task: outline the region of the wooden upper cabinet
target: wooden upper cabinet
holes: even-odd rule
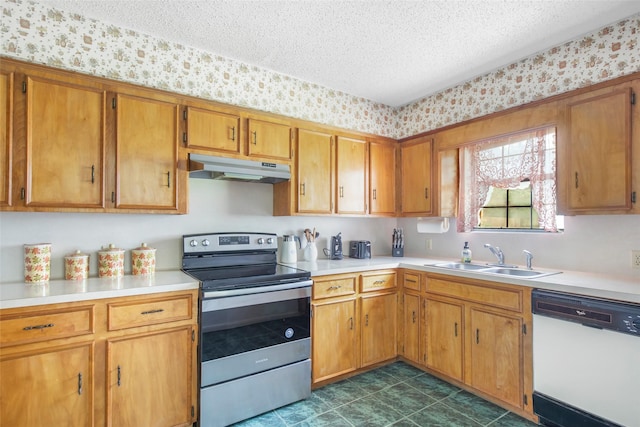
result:
[[[178,206],[177,191],[178,104],[122,94],[116,96],[116,184],[115,203],[117,208],[176,210]]]
[[[373,215],[395,215],[396,211],[395,186],[396,188],[396,144],[371,141],[369,145],[369,213]]]
[[[0,70],[0,106],[3,106],[0,110],[0,206],[7,206],[12,204],[11,195],[12,150],[13,146],[12,132],[13,124],[13,95],[14,73],[2,70]]]
[[[186,147],[190,149],[198,149],[221,153],[240,154],[241,150],[240,117],[236,115],[228,114],[218,111],[194,107],[186,107],[184,113],[186,116]]]
[[[298,132],[297,181],[297,198],[298,202],[297,209],[298,213],[307,213],[328,214],[332,213],[332,186],[333,182],[332,171],[332,157],[333,137],[329,134],[299,128]]]
[[[26,184],[20,193],[24,193],[25,205],[31,207],[99,208],[104,206],[105,113],[106,105],[106,92],[98,88],[26,76],[26,164],[24,180]]]
[[[367,214],[367,141],[337,136],[336,161],[336,213],[343,214]]]
[[[580,99],[568,104],[567,110],[569,132],[568,149],[568,165],[564,172],[567,186],[569,212],[576,213],[583,211],[622,211],[631,209],[631,135],[632,93],[631,88],[627,87],[599,95]]]
[[[288,125],[281,124],[253,119],[248,119],[248,147],[247,154],[251,156],[289,161],[292,156],[292,128]]]
[[[433,139],[422,139],[416,142],[406,142],[400,145],[401,155],[401,173],[402,179],[401,214],[408,216],[412,216],[429,215],[433,214],[434,198],[433,179],[432,177]]]

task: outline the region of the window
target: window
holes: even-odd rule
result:
[[[461,150],[460,206],[457,224],[458,231],[465,232],[477,229],[528,229],[550,231],[558,231],[556,212],[556,165],[555,128],[545,128],[478,142]]]

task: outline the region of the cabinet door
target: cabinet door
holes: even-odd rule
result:
[[[186,107],[187,127],[187,131],[186,144],[188,148],[202,149],[214,152],[240,154],[241,147],[240,140],[240,118],[237,116],[207,109],[191,107]]]
[[[343,374],[357,370],[356,345],[356,299],[313,303],[312,332],[313,341],[312,350],[312,376],[315,383]]]
[[[338,137],[337,142],[336,155],[337,179],[336,212],[340,214],[365,214],[367,211],[367,190],[366,175],[367,153],[367,145],[366,141],[342,137]]]
[[[37,427],[44,426],[71,426],[84,427],[93,425],[93,397],[94,393],[93,376],[93,361],[94,357],[93,342],[59,348],[49,348],[15,356],[4,356],[0,363],[0,418],[2,425],[9,426]]]
[[[404,324],[403,351],[404,357],[419,364],[420,362],[420,327],[420,298],[418,295],[404,294],[404,310],[403,314]]]
[[[251,156],[284,160],[291,160],[291,153],[292,132],[291,126],[252,119],[248,119],[248,155]]]
[[[156,209],[173,210],[177,209],[177,140],[178,106],[172,103],[120,94],[117,97],[116,162],[116,187],[115,202],[117,208],[140,209]]]
[[[395,161],[395,155],[396,149],[395,144],[372,142],[369,143],[370,167],[370,182],[369,199],[370,213],[380,215],[394,215],[396,210],[395,191],[395,176],[396,172]]]
[[[25,175],[25,205],[35,207],[42,206],[46,207],[95,208],[104,207],[104,169],[106,92],[100,89],[52,81],[34,77],[27,77],[26,82],[27,89],[26,148],[27,161]]]
[[[192,376],[192,327],[185,327],[119,339],[109,340],[107,344],[107,371],[108,375],[107,392],[107,426],[165,426],[186,425],[192,423],[192,381],[196,381]]]
[[[462,381],[463,375],[463,308],[462,304],[458,304],[426,299],[426,362],[427,366],[455,379]]]
[[[0,71],[0,168],[0,206],[6,206],[11,205],[11,175],[12,169],[11,167],[13,142],[12,138],[13,110],[13,90],[14,74],[10,72]]]
[[[432,159],[433,141],[430,139],[415,143],[406,143],[401,145],[401,159],[402,191],[401,204],[402,214],[411,215],[428,215],[433,213],[433,202],[434,192],[432,186]]]
[[[397,298],[396,293],[390,294],[373,296],[365,295],[361,296],[362,306],[361,328],[362,334],[362,367],[395,358],[397,354],[397,321]]]
[[[309,213],[328,214],[332,213],[332,190],[333,186],[332,167],[332,154],[333,140],[331,135],[314,131],[299,129],[298,134],[297,166],[298,182],[298,213]]]
[[[523,380],[520,368],[522,364],[522,341],[521,337],[522,325],[521,319],[504,315],[486,312],[479,309],[471,309],[471,332],[472,336],[471,353],[471,385],[477,389],[485,392],[517,407],[522,407],[523,385]]]
[[[582,100],[569,105],[569,124],[570,128],[569,153],[569,178],[568,176],[569,209],[573,211],[590,210],[601,211],[631,209],[631,89],[623,89],[599,96]]]

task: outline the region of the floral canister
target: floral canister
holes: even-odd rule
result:
[[[113,244],[109,244],[107,247],[98,252],[98,271],[99,277],[105,277],[118,278],[124,276],[124,250],[118,248]]]
[[[142,243],[140,247],[131,250],[132,274],[135,275],[150,275],[155,273],[155,261],[156,249],[148,247],[146,243]]]
[[[65,261],[65,280],[83,280],[88,278],[89,274],[89,254],[83,254],[79,249],[73,253],[69,254],[64,257]]]
[[[25,282],[29,283],[48,282],[50,277],[51,243],[40,243],[36,244],[24,244],[24,274]]]

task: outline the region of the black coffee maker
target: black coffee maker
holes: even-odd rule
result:
[[[341,232],[336,235],[331,237],[330,252],[329,256],[331,260],[339,260],[343,259],[343,252],[342,245]]]

